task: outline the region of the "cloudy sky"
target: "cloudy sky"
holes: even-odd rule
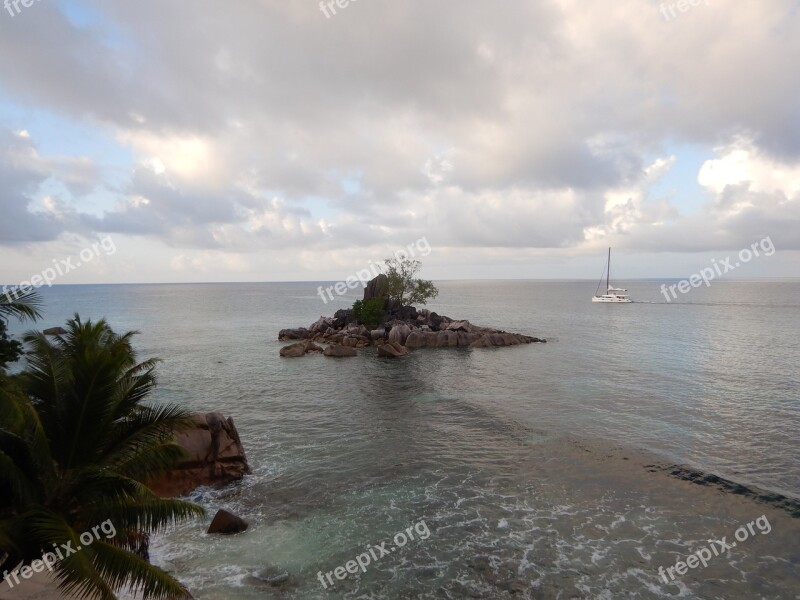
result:
[[[323,11],[315,0],[36,0],[30,7],[7,5],[0,17],[0,282],[17,283],[109,236],[117,252],[102,254],[64,276],[60,283],[109,282],[337,280],[425,236],[433,249],[422,274],[431,278],[596,278],[602,269],[606,246],[614,246],[619,277],[684,277],[769,235],[778,252],[741,267],[740,277],[800,277],[800,2],[796,0],[697,0],[684,11],[655,0],[402,0],[359,0]]]

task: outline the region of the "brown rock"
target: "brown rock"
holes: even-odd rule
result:
[[[353,348],[335,344],[327,347],[324,351],[324,355],[328,357],[352,357],[357,356],[357,351]]]
[[[448,330],[453,331],[462,331],[467,332],[471,331],[471,324],[467,319],[462,321],[454,321],[450,323],[447,327]]]
[[[477,340],[474,340],[469,346],[475,348],[488,347],[492,347],[493,345],[489,339],[489,334],[481,335]]]
[[[381,273],[373,279],[369,281],[365,287],[363,301],[367,301],[373,298],[378,297],[383,295],[383,289],[387,281],[386,275]]]
[[[248,524],[239,517],[227,511],[220,509],[216,514],[211,523],[207,531],[208,534],[233,534],[243,532],[248,528]]]
[[[414,331],[407,336],[405,343],[406,348],[420,348],[426,345],[425,335],[422,332]]]
[[[175,437],[177,444],[183,448],[185,455],[170,471],[147,482],[147,486],[160,496],[173,497],[187,494],[200,486],[220,486],[242,479],[250,470],[238,432],[231,418],[226,419],[221,413],[194,413],[194,427],[176,433]]]
[[[391,329],[389,333],[388,340],[391,344],[393,342],[403,345],[411,332],[410,326],[403,324],[401,325],[396,325]]]
[[[306,351],[306,342],[300,342],[281,348],[280,353],[280,357],[301,357],[305,355]]]
[[[312,337],[313,333],[308,331],[306,328],[298,328],[294,329],[285,329],[280,331],[278,337],[279,341],[286,341],[291,340],[306,339]]]
[[[398,344],[390,342],[384,345],[377,346],[377,353],[379,357],[396,358],[402,357],[408,355],[408,350],[404,347]]]

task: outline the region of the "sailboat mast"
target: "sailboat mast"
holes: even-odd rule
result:
[[[609,246],[608,253],[607,274],[607,292],[610,287],[610,275],[611,253],[611,249]]]

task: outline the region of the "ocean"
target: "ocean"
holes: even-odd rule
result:
[[[230,537],[206,536],[204,522],[185,523],[152,539],[151,559],[186,583],[196,599],[305,598],[800,598],[800,345],[800,281],[716,281],[667,303],[659,281],[619,281],[637,302],[626,305],[591,304],[593,281],[441,281],[439,297],[427,307],[443,315],[548,339],[548,343],[496,349],[422,349],[401,360],[377,359],[374,348],[360,349],[358,358],[279,358],[278,330],[307,325],[353,303],[358,293],[324,304],[314,283],[53,286],[42,290],[45,317],[37,327],[56,326],[77,312],[84,319],[105,317],[116,331],[139,330],[135,343],[141,358],[160,356],[158,400],[234,417],[254,474],[224,490],[200,490],[191,496],[212,512],[225,507],[249,521],[248,532]],[[683,574],[673,571],[676,563],[724,538],[738,543]],[[371,550],[370,564],[339,580],[335,571]],[[263,576],[286,573],[289,579],[276,587],[265,583]]]

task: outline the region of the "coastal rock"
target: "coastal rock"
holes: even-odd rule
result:
[[[332,320],[321,315],[320,319],[313,324],[309,327],[309,331],[314,332],[325,332],[332,327]]]
[[[334,344],[327,347],[324,351],[324,355],[328,357],[335,357],[339,358],[344,357],[352,357],[357,356],[357,352],[354,348],[336,344]]]
[[[301,327],[302,328],[288,329],[280,330],[278,338],[280,341],[297,340],[306,339],[314,335],[307,328]]]
[[[301,357],[308,353],[320,353],[324,352],[322,347],[310,340],[304,342],[300,342],[283,347],[279,352],[281,357],[292,358]]]
[[[405,324],[400,325],[395,325],[390,331],[388,337],[388,342],[398,344],[402,346],[411,332],[411,330],[409,326]]]
[[[298,343],[283,347],[280,351],[280,356],[283,357],[295,358],[304,356],[306,352],[306,344],[307,343],[303,342]]]
[[[316,343],[351,348],[361,348],[369,346],[385,346],[390,343],[403,348],[484,347],[503,347],[545,341],[540,339],[487,327],[480,327],[467,320],[450,318],[428,310],[403,305],[397,300],[385,300],[382,319],[376,329],[370,330],[354,315],[352,309],[340,309],[331,317],[322,316],[307,328],[284,329],[279,332],[279,340],[298,342],[279,350],[282,357],[299,357],[312,352],[324,352]],[[386,278],[381,275],[368,282],[365,291],[365,301],[379,296]],[[383,348],[382,354],[395,356],[395,352]]]
[[[408,350],[404,346],[392,342],[377,347],[377,353],[379,357],[394,358],[404,357],[408,355]]]
[[[216,514],[211,523],[207,531],[208,534],[233,534],[243,532],[248,528],[248,524],[242,519],[236,515],[220,508]]]
[[[447,326],[447,330],[454,331],[458,331],[471,332],[471,327],[470,323],[467,319],[462,321],[454,321],[450,322]]]
[[[194,413],[194,427],[175,433],[176,442],[184,449],[185,456],[168,472],[147,482],[147,486],[157,494],[166,497],[173,497],[187,494],[200,486],[221,486],[239,480],[251,472],[236,428],[232,418],[226,419],[221,413]]]
[[[470,343],[470,347],[477,348],[490,347],[494,347],[490,340],[488,335],[482,335],[477,339]]]
[[[405,343],[406,348],[421,348],[426,345],[424,333],[419,331],[413,331],[407,336]]]
[[[363,302],[365,302],[374,298],[383,296],[383,289],[387,282],[387,276],[381,273],[367,283],[364,290]]]

